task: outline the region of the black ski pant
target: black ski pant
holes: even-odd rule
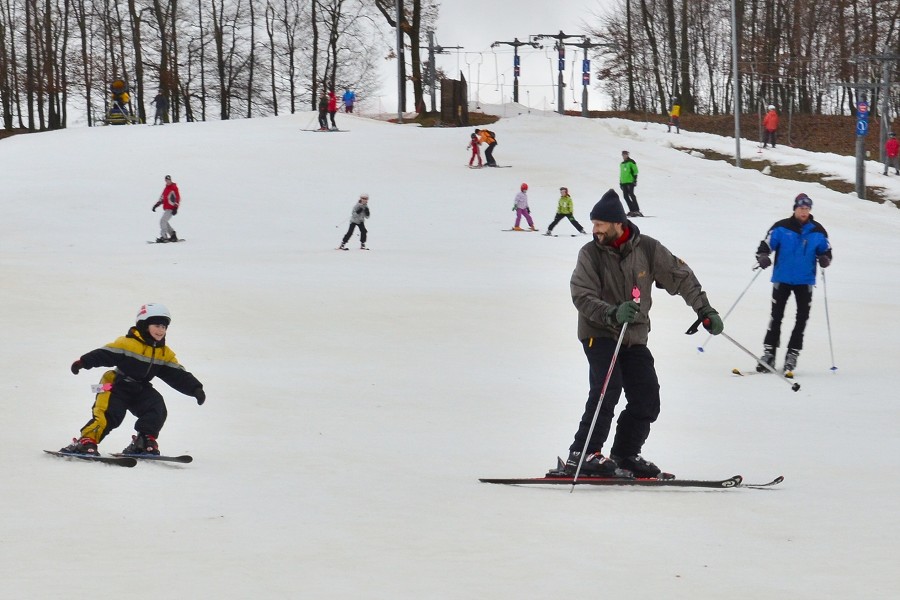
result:
[[[660,411],[659,385],[652,354],[645,345],[621,346],[600,408],[596,424],[587,447],[587,454],[600,452],[609,435],[616,406],[624,389],[627,404],[619,416],[610,455],[625,457],[639,454]],[[583,415],[569,451],[582,451],[596,410],[616,345],[617,340],[605,338],[590,338],[582,342],[589,364],[590,391]]]
[[[636,197],[634,193],[635,185],[634,183],[621,183],[620,187],[623,193],[623,196],[630,212],[640,212],[640,211]]]
[[[327,116],[327,111],[320,111],[319,113],[318,120],[320,128],[324,129],[328,129]]]
[[[491,142],[488,146],[485,152],[486,165],[495,166],[496,162],[493,157],[493,151],[497,144],[496,142]]]
[[[777,131],[772,131],[766,130],[764,134],[763,147],[765,148],[769,143],[774,149],[776,146],[776,137]]]
[[[329,111],[329,115],[332,127],[332,128],[337,129],[336,123],[335,120],[336,111]]]
[[[764,340],[764,345],[776,347],[780,347],[781,328],[787,302],[791,294],[794,294],[797,306],[796,321],[788,343],[788,349],[802,350],[804,333],[811,309],[813,285],[793,285],[782,283],[773,283],[771,318]]]
[[[352,235],[356,227],[359,227],[360,233],[360,240],[361,244],[365,244],[367,239],[367,230],[364,223],[355,223],[351,222],[347,231],[345,235],[342,240],[342,244],[346,244]]]
[[[97,394],[92,409],[92,418],[81,430],[82,437],[88,437],[99,443],[113,430],[120,426],[127,412],[136,416],[135,431],[142,434],[158,437],[167,417],[167,409],[162,395],[149,383],[144,383],[128,379],[114,371],[108,371],[101,377],[101,384],[112,384],[112,389]]]
[[[583,227],[580,224],[573,216],[572,214],[557,213],[554,219],[548,227],[546,232],[550,233],[555,226],[564,218],[568,218],[569,222],[580,232],[584,231]]]

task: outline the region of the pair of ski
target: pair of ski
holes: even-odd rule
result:
[[[572,476],[565,474],[565,464],[559,458],[557,468],[548,472],[544,477],[532,478],[480,478],[479,482],[508,485],[564,485],[636,487],[685,487],[719,489],[746,488],[768,488],[779,484],[784,480],[783,476],[779,476],[766,483],[744,483],[742,476],[738,475],[719,480],[697,480],[670,478],[632,478],[580,476],[576,482]]]
[[[147,241],[148,244],[162,244],[175,243],[187,241],[183,238],[177,238],[179,239],[172,240],[170,239],[162,242],[160,241],[150,240],[152,241]]]
[[[763,374],[769,374],[769,370],[763,371],[754,370],[750,371],[744,371],[737,368],[733,368],[731,372],[735,375],[742,376],[747,376]],[[782,376],[787,379],[793,379],[794,375],[793,371],[787,370],[788,371],[783,371]]]
[[[509,165],[497,165],[499,164],[492,165],[488,165],[486,164],[481,166],[473,165],[466,165],[467,167],[471,169],[492,168],[510,168],[513,166]]]
[[[151,455],[143,454],[139,455],[131,454],[115,453],[108,455],[92,455],[65,453],[57,451],[43,450],[48,454],[62,458],[69,458],[73,459],[125,467],[135,467],[139,461],[164,462],[170,462],[186,464],[193,461],[192,456],[188,455],[173,456],[159,455]]]

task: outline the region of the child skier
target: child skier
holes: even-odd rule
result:
[[[478,135],[472,132],[470,142],[467,147],[467,149],[471,149],[471,155],[469,163],[469,167],[472,169],[474,160],[477,158],[478,162],[478,168],[482,168],[483,164],[480,149],[480,141]]]
[[[122,422],[127,411],[137,416],[132,443],[123,450],[123,454],[160,454],[157,439],[167,417],[167,409],[162,395],[152,387],[151,380],[157,376],[180,393],[195,397],[199,406],[206,400],[202,384],[179,364],[173,351],[166,345],[165,338],[171,318],[168,310],[163,304],[144,304],[138,312],[135,325],[123,336],[103,347],[84,354],[71,365],[71,372],[77,375],[80,370],[101,367],[116,367],[102,375],[93,407],[91,420],[81,429],[80,438],[74,438],[72,444],[61,449],[61,453],[97,455],[99,443]]]
[[[564,218],[567,218],[572,225],[582,234],[588,234],[573,215],[573,202],[566,187],[560,187],[560,198],[558,202],[558,206],[557,213],[554,219],[548,227],[545,235],[550,236],[554,227]]]
[[[175,231],[171,226],[169,222],[172,216],[176,215],[180,204],[180,194],[176,183],[173,182],[170,175],[165,175],[165,187],[157,203],[153,206],[152,211],[155,212],[158,207],[162,205],[164,212],[160,220],[160,237],[156,239],[156,243],[176,242],[178,239]]]
[[[360,230],[360,249],[366,250],[367,230],[364,222],[370,215],[370,211],[368,206],[369,194],[362,194],[358,202],[352,209],[351,214],[349,227],[338,249],[343,250],[349,250],[346,245],[357,226]]]
[[[520,187],[520,192],[515,196],[513,210],[517,213],[515,224],[512,229],[515,231],[524,231],[520,226],[520,223],[523,216],[526,219],[531,231],[539,231],[534,226],[534,224],[530,214],[530,208],[528,204],[527,193],[528,187],[527,183],[522,183]]]

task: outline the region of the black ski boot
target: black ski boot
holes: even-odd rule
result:
[[[797,362],[799,355],[799,350],[789,348],[787,351],[783,367],[783,372],[786,374],[791,373],[796,369]]]
[[[630,474],[619,468],[615,461],[609,458],[605,457],[599,452],[595,452],[585,457],[582,463],[580,474],[589,477],[622,477],[629,478]],[[574,476],[577,469],[582,452],[570,452],[567,460],[565,464],[565,473],[570,476]]]
[[[776,351],[775,346],[765,345],[763,354],[760,358],[759,361],[768,365],[774,370],[775,369]],[[756,371],[762,373],[766,373],[771,372],[767,369],[761,364],[757,364]]]
[[[79,438],[73,438],[73,443],[59,450],[60,453],[69,454],[94,455],[95,456],[99,454],[97,444],[93,439],[86,437]]]
[[[629,471],[637,478],[673,478],[673,476],[666,477],[656,465],[639,455],[635,455],[627,457],[610,456],[616,462],[620,469]]]
[[[140,433],[132,436],[132,441],[122,452],[122,454],[131,455],[147,454],[156,455],[160,455],[157,442],[154,436]]]

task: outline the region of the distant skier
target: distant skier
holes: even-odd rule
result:
[[[680,114],[681,110],[680,103],[673,98],[671,108],[669,112],[668,132],[671,132],[671,128],[674,126],[676,129],[676,133],[680,133]]]
[[[353,208],[351,212],[350,223],[347,231],[338,249],[343,250],[350,250],[345,246],[353,234],[354,230],[358,227],[360,231],[360,249],[366,250],[367,230],[364,220],[370,217],[370,210],[368,206],[368,202],[369,198],[368,194],[362,194],[358,202]]]
[[[354,92],[347,88],[345,92],[342,97],[342,101],[345,108],[345,113],[353,113],[356,96]]]
[[[178,209],[180,205],[180,193],[177,184],[173,182],[170,175],[165,175],[165,187],[157,203],[153,206],[152,211],[155,212],[158,207],[162,205],[164,211],[160,221],[160,237],[156,239],[156,243],[176,242],[178,239],[175,231],[170,224],[170,219],[177,214]]]
[[[629,210],[627,217],[643,217],[638,204],[634,191],[637,183],[638,169],[636,162],[630,158],[628,151],[622,151],[622,161],[620,164],[620,187]]]
[[[567,218],[572,225],[582,234],[588,234],[573,215],[573,202],[566,187],[560,187],[560,197],[558,204],[557,212],[554,219],[548,227],[546,231],[545,235],[550,236],[554,227],[564,218]]]
[[[151,103],[155,105],[156,111],[155,109],[154,125],[162,125],[166,123],[169,104],[168,100],[164,94],[162,88]]]
[[[539,231],[535,227],[530,212],[527,195],[528,183],[522,183],[520,187],[520,192],[515,196],[513,209],[516,213],[516,218],[513,231],[524,231],[520,226],[521,219],[524,217],[528,224],[531,231]]]
[[[331,125],[332,130],[337,130],[335,119],[336,114],[338,109],[337,102],[337,98],[333,88],[329,90],[328,97],[328,106],[327,110],[330,117]]]
[[[328,113],[328,97],[326,91],[323,90],[318,103],[318,113],[319,131],[327,131],[328,129],[327,117]]]
[[[894,132],[890,132],[889,137],[885,144],[885,162],[884,175],[888,175],[889,169],[892,165],[895,170],[897,175],[900,175],[900,141],[899,143]]]
[[[775,106],[770,104],[768,107],[768,111],[763,120],[764,133],[763,148],[766,148],[768,143],[771,143],[772,148],[776,148],[776,138],[779,121],[779,117]]]
[[[121,424],[127,411],[136,416],[135,431],[131,444],[122,451],[126,454],[160,454],[157,439],[168,415],[164,399],[151,383],[156,376],[180,393],[195,397],[199,406],[205,402],[206,396],[200,381],[180,365],[174,353],[166,344],[166,334],[172,317],[165,305],[149,303],[142,306],[137,315],[135,325],[129,328],[127,334],[100,348],[83,355],[71,365],[71,372],[77,375],[80,370],[102,367],[116,367],[102,374],[92,411],[92,419],[81,429],[79,438],[74,438],[72,444],[61,449],[61,453],[98,455],[98,445],[107,435]]]
[[[487,148],[485,152],[486,166],[491,167],[497,167],[498,165],[493,157],[493,149],[497,146],[496,135],[492,131],[485,129],[475,129],[475,133],[478,134],[480,142],[487,144]]]
[[[478,162],[478,166],[480,169],[483,165],[480,149],[480,141],[478,135],[472,132],[469,144],[467,145],[467,149],[471,149],[471,155],[469,163],[469,167],[473,167],[473,163],[477,157]]]

